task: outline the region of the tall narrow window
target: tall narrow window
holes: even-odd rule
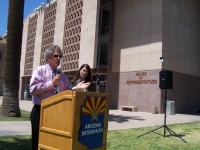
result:
[[[111,6],[110,8],[110,4],[111,3],[107,4],[101,7],[100,21],[99,28],[99,41],[98,46],[97,63],[97,69],[98,67],[107,66],[108,52],[109,44],[108,46],[109,42],[109,38],[110,24],[110,12]]]
[[[0,52],[0,60],[2,60],[2,52]]]
[[[107,3],[102,5],[100,9],[99,27],[98,38],[98,51],[97,51],[96,74],[93,74],[93,85],[94,91],[99,92],[106,92],[107,90],[107,70],[108,60],[109,42],[110,29],[111,7],[111,1],[109,0],[107,0]]]

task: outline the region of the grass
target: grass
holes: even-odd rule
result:
[[[159,135],[151,132],[151,133],[138,137],[137,136],[147,132],[156,128],[157,127],[145,128],[133,129],[123,130],[109,131],[108,134],[107,145],[109,150],[117,150],[115,149],[122,150],[195,150],[199,149],[200,145],[200,122],[196,122],[194,123],[190,123],[171,125],[167,126],[171,129],[182,138],[188,143],[184,143],[181,139],[176,136],[170,135],[169,135],[168,131],[165,137],[163,137],[164,133],[164,128],[155,131],[161,135]]]
[[[29,150],[31,145],[31,136],[29,135],[18,135],[16,136],[0,136],[0,150]]]
[[[163,128],[157,130],[157,133],[162,134],[160,135],[154,133],[150,133],[140,137],[136,137],[148,131],[156,128],[157,127],[139,128],[130,129],[122,130],[118,130],[108,131],[107,142],[107,150],[195,150],[199,149],[200,145],[200,122],[194,122],[192,123],[179,124],[173,125],[169,125],[168,127],[178,134],[180,136],[185,140],[188,142],[186,143],[185,143],[179,138],[175,136],[169,135],[167,131],[167,137],[163,137]],[[0,136],[0,149],[3,150],[28,150],[31,144],[31,136],[29,135],[27,136]]]
[[[22,110],[21,111],[21,117],[5,117],[0,115],[0,121],[30,121],[30,112]],[[1,107],[2,107],[0,104],[0,110],[1,112]]]

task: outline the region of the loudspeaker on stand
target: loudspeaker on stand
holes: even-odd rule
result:
[[[159,84],[159,88],[162,89],[173,89],[173,73],[170,71],[160,71],[159,74],[159,82],[160,80]]]

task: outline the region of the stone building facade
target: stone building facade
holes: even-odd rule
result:
[[[159,113],[163,113],[164,103],[164,90],[159,88],[159,72],[162,70],[168,70],[173,72],[173,89],[167,89],[167,99],[175,102],[175,113],[189,113],[196,109],[200,108],[200,41],[200,4],[198,0],[55,0],[48,4],[39,7],[24,20],[23,39],[22,47],[20,81],[20,91],[21,99],[23,99],[23,91],[29,88],[29,82],[33,71],[36,67],[45,63],[43,53],[47,47],[56,44],[62,47],[64,56],[62,60],[62,70],[70,80],[83,62],[89,64],[92,69],[94,82],[93,83],[94,91],[105,92],[110,93],[110,109],[119,109],[123,106],[136,106],[138,111],[147,112],[151,112],[153,106],[157,108]],[[160,60],[160,56],[165,58],[162,64]],[[100,80],[99,85],[97,80]]]

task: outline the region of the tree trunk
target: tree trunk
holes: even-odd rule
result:
[[[7,42],[5,54],[5,63],[4,68],[5,68],[4,72],[3,89],[3,97],[1,115],[6,116],[21,117],[21,114],[19,106],[19,97],[18,99],[19,85],[20,66],[21,54],[22,35],[23,27],[23,20],[24,4],[24,0],[9,0],[8,20],[7,29]]]

